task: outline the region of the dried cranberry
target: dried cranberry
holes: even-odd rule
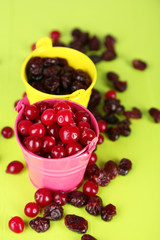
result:
[[[136,59],[135,61],[134,59],[132,63],[134,68],[139,70],[143,70],[142,71],[146,69],[147,65],[144,61],[138,60]]]
[[[96,64],[102,60],[101,56],[95,55],[90,55],[89,58],[94,62],[92,63]]]
[[[98,177],[99,171],[99,170],[98,166],[94,163],[89,163],[87,166],[85,174],[86,174],[88,178],[90,175],[97,175]]]
[[[74,206],[80,208],[85,205],[87,204],[88,200],[88,198],[83,192],[79,191],[73,191],[69,193],[68,194],[68,203],[69,203]]]
[[[126,90],[127,86],[127,82],[125,81],[115,81],[114,84],[115,89],[120,92],[124,92]]]
[[[95,216],[100,215],[102,206],[102,199],[98,196],[91,196],[89,199],[88,204],[87,202],[86,208],[85,208],[88,213]]]
[[[106,172],[104,171],[106,170],[100,169],[99,168],[99,172],[98,176],[96,175],[90,176],[92,180],[94,180],[98,185],[103,187],[108,185],[110,181],[110,178],[108,177]]]
[[[89,44],[89,50],[93,51],[92,50],[94,51],[95,49],[95,51],[100,49],[100,41],[97,36],[93,36],[89,41],[88,46]]]
[[[43,59],[39,57],[34,57],[32,58],[31,58],[27,64],[26,69],[26,71],[28,78],[32,77],[33,79],[38,80],[42,78],[43,63]]]
[[[150,115],[153,117],[155,122],[158,123],[160,122],[160,111],[159,110],[155,108],[151,108],[149,111]]]
[[[106,76],[110,81],[114,82],[118,80],[119,80],[119,75],[114,72],[108,72],[106,75]]]
[[[36,232],[40,233],[38,232],[44,232],[48,230],[50,226],[50,221],[47,219],[40,217],[36,217],[38,218],[32,219],[29,223],[29,224],[33,230],[34,229]]]
[[[76,215],[66,215],[65,218],[65,224],[67,228],[75,232],[80,233],[85,233],[87,231],[88,227],[88,221],[83,218]]]
[[[114,47],[114,45],[116,41],[114,37],[110,35],[107,35],[105,38],[105,47],[106,45],[107,49],[111,49],[111,51]]]
[[[114,205],[110,204],[106,205],[108,206],[102,207],[101,214],[101,218],[105,221],[109,221],[113,218],[112,217],[116,215],[116,207]]]
[[[104,168],[105,173],[106,171],[107,176],[110,180],[114,179],[118,174],[118,169],[117,165],[114,161],[110,160],[111,161],[106,162]]]
[[[102,116],[100,112],[95,108],[91,108],[91,109],[88,107],[91,112],[94,116],[97,121],[102,120]]]
[[[119,132],[117,128],[110,127],[109,129],[108,127],[107,134],[109,139],[113,141],[114,141],[118,140],[119,136]]]
[[[128,174],[128,173],[132,167],[132,162],[128,159],[123,158],[120,162],[119,166],[118,167],[118,172],[119,174],[124,176]]]
[[[114,51],[110,50],[105,50],[107,51],[103,52],[102,57],[103,60],[108,61],[114,60],[116,57],[116,53]]]
[[[128,125],[129,124],[127,124],[124,122],[120,122],[119,124],[118,122],[117,129],[119,131],[120,135],[125,136],[129,136],[131,132],[131,130]]]
[[[133,106],[132,111],[126,111],[123,113],[127,119],[131,118],[135,119],[139,119],[142,118],[142,113],[138,108],[134,107]]]
[[[6,173],[17,174],[21,172],[24,167],[22,163],[19,161],[13,161],[9,163],[6,170]]]
[[[108,114],[103,117],[105,121],[109,124],[117,124],[119,120],[118,119],[114,114]]]
[[[81,239],[82,240],[98,240],[92,236],[88,234],[84,234]]]
[[[89,109],[93,109],[94,108],[99,104],[101,99],[101,95],[99,91],[95,89],[92,89],[92,91],[90,99],[88,106]]]
[[[44,209],[44,213],[43,217],[46,219],[51,220],[55,220],[53,221],[57,220],[60,220],[62,218],[63,214],[63,208],[59,205],[55,203],[53,203],[51,204]]]
[[[117,113],[117,114],[123,112],[123,108],[121,104],[120,106],[120,100],[111,98],[107,98],[106,100],[105,98],[104,106],[103,108],[106,113],[108,114]]]

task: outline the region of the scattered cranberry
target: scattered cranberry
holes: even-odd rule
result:
[[[31,106],[26,106],[24,111],[24,115],[30,120],[36,119],[39,115],[39,109],[34,105],[29,105]]]
[[[53,193],[53,201],[57,204],[61,206],[62,206],[66,204],[68,200],[68,196],[66,192],[61,191],[57,191]]]
[[[118,114],[123,112],[124,111],[124,107],[120,104],[120,100],[111,98],[107,98],[106,100],[105,98],[104,106],[103,108],[107,115],[108,114],[116,114],[114,113]]]
[[[41,120],[43,124],[49,126],[53,125],[56,121],[55,116],[56,118],[56,112],[52,109],[47,109],[42,113],[41,118]]]
[[[73,191],[69,193],[68,194],[68,203],[69,203],[74,206],[80,208],[81,208],[81,207],[86,205],[88,201],[88,196],[86,196],[83,192],[75,190],[76,191]]]
[[[86,181],[84,185],[83,186],[83,190],[84,194],[86,194],[88,196],[93,196],[97,194],[98,190],[98,184],[96,182],[90,181]]]
[[[97,144],[99,145],[103,143],[104,141],[104,136],[101,134],[99,134],[98,140]]]
[[[17,126],[18,131],[21,135],[25,136],[29,135],[29,129],[33,123],[29,120],[21,120],[18,124],[18,128]]]
[[[132,111],[126,111],[123,113],[127,119],[131,118],[135,119],[139,119],[142,118],[142,113],[138,108],[134,107],[133,106]]]
[[[72,143],[73,143],[77,142],[80,136],[80,132],[78,127],[74,126],[63,126],[60,130],[59,134],[60,138],[62,141],[63,142],[67,144]]]
[[[22,163],[19,161],[13,161],[9,163],[6,170],[6,173],[17,174],[21,172],[24,167]]]
[[[107,123],[103,120],[99,120],[98,123],[99,131],[103,133],[106,132],[107,128]]]
[[[36,43],[33,43],[31,47],[31,49],[33,52],[36,48]]]
[[[159,123],[160,121],[160,111],[159,110],[155,108],[151,108],[149,111],[150,114],[153,118],[156,123]]]
[[[116,92],[114,90],[110,90],[105,93],[105,98],[116,98]]]
[[[106,171],[107,176],[110,180],[114,179],[118,174],[118,171],[117,164],[111,160],[107,162],[106,162],[104,167],[105,173]]]
[[[88,106],[89,109],[93,109],[99,104],[101,99],[101,95],[99,91],[93,88],[92,91],[90,99]]]
[[[115,89],[120,92],[124,92],[126,90],[127,86],[127,82],[125,81],[115,81],[114,84]]]
[[[115,81],[119,80],[119,75],[114,72],[108,72],[106,75],[107,78],[114,83]]]
[[[109,124],[117,124],[119,120],[114,114],[107,114],[102,118]]]
[[[24,211],[26,215],[27,216],[32,218],[36,216],[37,216],[37,215],[39,212],[39,206],[34,202],[30,202],[26,204]]]
[[[92,175],[93,177],[93,175],[97,175],[98,177],[99,172],[99,168],[98,167],[95,163],[91,162],[93,163],[89,163],[87,166],[85,174],[86,174],[88,178]]]
[[[119,136],[119,132],[118,129],[111,127],[109,129],[108,127],[107,134],[109,139],[113,141],[114,141],[118,140]]]
[[[123,122],[120,122],[119,124],[118,122],[117,129],[120,134],[120,135],[125,136],[129,136],[131,132],[131,130],[127,123]]]
[[[92,152],[91,156],[89,160],[89,163],[95,163],[97,161],[97,157],[96,153]]]
[[[55,138],[51,136],[44,136],[42,139],[42,150],[44,153],[48,153],[51,152],[52,149],[55,145]]]
[[[43,217],[46,219],[51,220],[55,220],[53,221],[57,220],[60,220],[62,218],[63,214],[63,208],[59,205],[55,203],[53,203],[51,204],[44,209],[44,213]]]
[[[77,153],[82,150],[82,145],[80,143],[76,142],[77,143],[70,143],[65,147],[66,155],[69,156],[70,156]]]
[[[1,133],[4,138],[8,138],[7,139],[12,137],[13,135],[13,129],[10,127],[4,127],[1,132]]]
[[[114,51],[106,50],[107,51],[103,52],[102,57],[103,60],[108,61],[114,60],[116,57],[116,53]]]
[[[75,232],[80,233],[85,233],[87,231],[88,227],[88,222],[83,218],[76,215],[66,215],[65,218],[65,224],[67,228]]]
[[[98,240],[92,236],[88,234],[84,234],[81,239],[82,240]]]
[[[132,167],[132,162],[128,159],[123,158],[120,162],[119,166],[118,167],[118,172],[119,174],[124,176],[128,174],[128,173]]]
[[[41,123],[36,123],[32,124],[29,128],[28,132],[30,136],[34,135],[35,136],[40,137],[40,138],[44,136],[45,132],[45,128],[43,124]]]
[[[16,233],[20,233],[23,232],[24,228],[24,223],[22,219],[20,217],[16,216],[12,218],[11,218],[9,222],[9,227],[12,231]]]
[[[53,30],[50,34],[51,38],[55,41],[58,41],[60,37],[60,35],[61,35],[59,31],[54,30],[54,32]]]
[[[62,158],[66,156],[66,152],[64,148],[64,147],[56,145],[52,148],[51,153],[52,158]]]
[[[92,215],[96,216],[100,215],[102,206],[102,199],[98,196],[92,196],[90,197],[85,209],[86,209],[87,212]]]
[[[103,187],[108,185],[110,181],[110,179],[105,171],[106,170],[100,169],[99,168],[99,172],[98,175],[90,175],[89,179],[95,181],[98,185]]]
[[[40,233],[38,232],[43,232],[47,231],[50,227],[50,221],[48,219],[40,217],[38,217],[34,219],[29,222],[29,224],[33,230],[34,229],[36,232]]]
[[[17,104],[18,106],[19,100],[17,100],[16,102],[15,100],[14,107],[15,108],[16,108]]]
[[[91,51],[95,51],[100,49],[100,41],[97,36],[93,36],[89,41],[88,46],[89,44],[89,50]]]
[[[116,41],[114,37],[110,35],[107,35],[105,38],[105,45],[107,49],[112,49],[110,50],[114,49],[114,45]]]
[[[39,137],[35,136],[30,136],[26,138],[26,146],[28,150],[34,153],[39,151],[40,150],[42,145],[42,141]]]
[[[34,197],[35,197],[35,200],[40,207],[44,207],[48,205],[52,202],[52,192],[49,190],[45,188],[41,188],[37,190]]]
[[[132,63],[134,68],[142,71],[146,69],[147,65],[144,61],[138,60],[136,59],[135,61],[134,59]]]
[[[112,217],[116,215],[116,207],[114,205],[110,204],[106,205],[108,206],[102,207],[101,214],[101,218],[105,221],[109,221],[113,218]]]

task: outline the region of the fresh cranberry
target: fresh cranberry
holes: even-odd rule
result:
[[[33,123],[29,120],[21,120],[18,124],[17,128],[19,133],[24,136],[30,135],[29,134],[29,129]]]
[[[45,188],[41,188],[37,190],[34,197],[35,197],[35,200],[37,204],[41,207],[44,207],[48,205],[52,202],[52,192],[49,190]]]
[[[38,152],[41,148],[42,144],[42,141],[39,137],[35,136],[30,136],[26,138],[26,146],[28,150],[34,153],[34,152]]]
[[[24,167],[22,163],[19,161],[13,161],[9,163],[6,170],[6,173],[17,174],[21,172]]]
[[[59,205],[55,203],[50,204],[49,206],[45,207],[44,212],[43,218],[44,217],[46,219],[51,220],[55,220],[53,221],[58,220],[60,220],[63,216],[63,208]]]
[[[42,139],[42,150],[44,153],[48,153],[51,152],[52,149],[55,145],[55,138],[50,136],[44,136]]]
[[[55,139],[59,139],[59,132],[61,128],[58,124],[53,124],[55,125],[47,126],[46,129],[47,135],[54,137]]]
[[[107,128],[107,123],[103,120],[99,120],[98,123],[99,131],[103,133],[106,132]]]
[[[72,113],[69,109],[65,109],[63,110],[59,110],[61,111],[57,112],[56,116],[56,120],[59,125],[64,126],[70,124],[72,119]]]
[[[80,208],[85,205],[87,204],[88,200],[88,196],[86,196],[83,192],[75,190],[76,191],[71,191],[73,192],[68,193],[68,203],[69,203],[74,206]]]
[[[87,221],[83,218],[76,215],[66,215],[65,218],[65,224],[67,228],[75,232],[80,233],[85,233],[87,231],[88,227],[88,221]]]
[[[128,159],[123,158],[120,162],[119,166],[118,167],[118,172],[119,174],[124,176],[127,175],[130,170],[131,170],[132,166],[132,162]]]
[[[26,97],[27,97],[27,93],[25,91],[22,96],[23,98]]]
[[[103,143],[104,141],[104,136],[101,134],[100,133],[98,139],[97,144],[99,145]]]
[[[55,116],[56,118],[56,112],[52,109],[47,109],[42,113],[41,118],[41,120],[43,124],[49,126],[53,125],[56,121]]]
[[[33,43],[31,46],[31,50],[34,51],[36,48],[36,43]]]
[[[13,129],[10,127],[4,127],[1,132],[1,133],[4,138],[8,138],[7,139],[12,137],[13,135]]]
[[[98,185],[103,187],[108,185],[110,181],[109,177],[108,177],[106,172],[104,171],[106,170],[100,169],[99,168],[99,172],[98,175],[90,175],[89,180],[91,180],[95,181]]]
[[[57,204],[61,206],[66,204],[68,200],[68,196],[66,192],[62,191],[57,191],[53,193],[53,201]]]
[[[77,153],[82,150],[82,147],[80,143],[76,142],[77,143],[70,143],[65,147],[66,155],[69,156],[70,156]]]
[[[89,160],[89,163],[95,163],[97,161],[97,157],[96,153],[92,152],[91,156]]]
[[[34,105],[29,105],[31,106],[26,106],[24,111],[24,115],[27,117],[29,117],[27,118],[31,120],[36,119],[39,115],[39,111],[38,107],[37,107]]]
[[[80,136],[80,132],[78,127],[74,126],[64,126],[60,129],[59,134],[60,138],[62,141],[63,142],[67,144],[72,143],[73,143],[77,142]]]
[[[90,197],[85,209],[86,209],[87,212],[92,215],[96,216],[100,215],[102,206],[102,199],[98,196],[90,196]]]
[[[106,171],[107,176],[110,180],[114,179],[118,174],[118,169],[117,165],[114,161],[110,160],[111,161],[106,162],[104,167],[105,173]]]
[[[27,216],[32,218],[36,216],[37,216],[37,215],[39,212],[39,206],[34,202],[30,202],[26,204],[24,211],[26,215]]]
[[[32,136],[32,135],[40,137],[40,138],[44,136],[45,132],[45,128],[43,124],[41,123],[35,123],[30,126],[28,131],[30,136]]]
[[[108,206],[102,207],[101,212],[101,218],[105,221],[109,221],[113,218],[112,217],[116,215],[116,207],[114,205],[110,204],[106,205]]]
[[[38,218],[32,219],[29,223],[29,224],[33,230],[34,229],[36,232],[40,233],[38,232],[43,232],[47,231],[50,227],[50,221],[48,219],[40,217],[36,217]]]
[[[53,30],[50,34],[51,38],[55,41],[58,41],[60,37],[60,35],[61,35],[59,31],[54,30],[54,32]]]
[[[110,90],[105,93],[105,98],[116,98],[116,92],[114,90]]]
[[[83,190],[84,194],[86,194],[88,196],[93,196],[97,194],[98,190],[98,184],[92,181],[86,181],[84,185],[83,186]]]
[[[86,112],[82,110],[81,111],[77,111],[75,115],[76,116],[76,120],[75,120],[78,124],[80,121],[84,121],[90,123],[90,115]]]
[[[91,129],[84,129],[84,130],[81,134],[80,139],[80,143],[81,141],[82,145],[86,146],[86,145],[90,144],[90,143],[96,136],[95,132]]]
[[[63,143],[60,139],[56,141],[57,146],[60,146],[65,147],[66,146],[65,143]]]
[[[114,141],[118,140],[119,136],[119,132],[118,129],[111,127],[109,129],[108,127],[107,134],[109,139],[113,141]]]
[[[146,69],[147,65],[144,61],[138,60],[136,59],[135,61],[134,59],[132,63],[134,68],[142,71]]]
[[[120,92],[122,92],[126,90],[127,86],[127,82],[125,81],[115,81],[114,84],[115,89]]]
[[[45,110],[50,108],[50,106],[49,102],[45,101],[40,101],[42,102],[38,102],[36,105],[38,108],[41,114],[45,111]]]
[[[34,122],[35,123],[42,123],[41,118],[41,116],[37,116],[39,117],[35,119]]]
[[[81,240],[98,240],[92,236],[88,234],[84,234],[81,238]]]
[[[115,81],[119,80],[119,75],[114,72],[108,72],[106,75],[107,78],[114,83]]]
[[[14,217],[12,217],[9,222],[9,227],[12,231],[16,233],[20,233],[23,232],[24,228],[24,222],[20,217],[16,216]]]
[[[88,122],[80,121],[78,124],[78,129],[79,127],[80,131],[82,131],[87,128],[90,128],[90,124]]]
[[[160,121],[160,111],[159,110],[155,108],[151,108],[149,111],[150,114],[153,118],[156,123],[159,123]]]
[[[71,111],[70,106],[68,103],[69,102],[62,101],[58,101],[58,102],[54,104],[53,109],[57,112],[61,111],[59,110],[70,109]]]
[[[59,146],[57,146],[57,145],[53,147],[51,151],[51,154],[52,158],[62,158],[66,156],[66,152],[64,148],[65,147]]]

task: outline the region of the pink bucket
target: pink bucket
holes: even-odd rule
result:
[[[18,135],[17,126],[18,122],[22,119],[23,112],[26,105],[30,105],[28,100],[25,96],[25,98],[21,99],[18,104],[16,108],[18,115],[15,122],[15,135],[18,143],[21,148],[22,152],[28,168],[29,176],[31,183],[37,188],[47,188],[53,190],[60,190],[69,192],[79,187],[82,182],[84,178],[84,174],[92,152],[94,151],[98,139],[99,131],[96,119],[94,117],[86,108],[76,103],[72,102],[73,106],[78,110],[83,110],[89,113],[91,120],[91,125],[95,132],[97,136],[91,141],[92,142],[76,154],[68,157],[57,159],[49,159],[41,157],[30,152],[23,146],[20,140]],[[48,102],[52,104],[56,103],[58,101],[65,101],[62,99],[49,99]]]

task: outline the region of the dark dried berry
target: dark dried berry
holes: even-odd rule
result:
[[[89,57],[93,62],[94,63],[96,64],[102,60],[101,56],[95,55],[90,55]]]
[[[120,162],[119,167],[118,165],[118,170],[119,174],[124,176],[128,174],[128,173],[132,167],[132,162],[128,159],[123,158]]]
[[[114,161],[110,160],[111,161],[106,162],[104,167],[105,173],[106,171],[107,176],[110,180],[114,179],[118,174],[118,169],[117,165]]]
[[[44,216],[42,216],[46,219],[51,220],[58,220],[62,218],[63,214],[63,208],[59,205],[55,203],[53,203],[51,204],[44,209]]]
[[[102,116],[100,112],[95,108],[90,108],[90,106],[88,106],[88,108],[94,116],[97,121],[102,120]]]
[[[99,91],[95,89],[92,89],[92,91],[90,99],[88,106],[89,109],[93,109],[99,104],[101,99],[101,95]]]
[[[129,136],[131,132],[131,130],[128,125],[129,124],[127,124],[124,122],[120,122],[117,126],[117,130],[119,131],[120,135],[127,136]]]
[[[98,240],[92,236],[88,234],[86,234],[82,236],[81,240]]]
[[[114,60],[116,57],[116,53],[113,51],[108,50],[104,52],[103,51],[102,58],[103,60],[108,61]]]
[[[146,69],[147,65],[144,61],[138,60],[136,59],[135,61],[134,59],[132,63],[134,68],[142,71]]]
[[[89,50],[93,51],[92,50],[94,51],[95,49],[95,51],[100,49],[100,41],[97,36],[93,36],[89,41],[88,46],[89,44]]]
[[[101,213],[101,218],[105,221],[109,221],[113,218],[112,217],[116,215],[116,207],[114,205],[110,204],[108,204],[108,205],[102,208]]]
[[[113,141],[114,141],[118,140],[119,136],[119,132],[117,128],[110,127],[109,129],[108,127],[107,134],[109,139]]]
[[[85,174],[89,177],[91,176],[89,175],[97,175],[98,177],[99,173],[99,169],[98,166],[94,163],[89,163],[87,166]]]
[[[108,185],[110,181],[110,180],[107,175],[105,171],[102,169],[100,169],[99,172],[98,176],[96,175],[92,175],[94,176],[90,175],[89,178],[89,180],[94,180],[97,184],[98,182],[98,185],[103,187]]]
[[[69,193],[68,194],[68,203],[72,204],[74,206],[79,208],[87,204],[88,200],[88,196],[86,196],[83,192],[79,191],[73,191]]]
[[[160,122],[160,111],[159,110],[155,108],[151,108],[149,111],[150,115],[153,117],[155,122],[158,123]]]
[[[117,124],[119,120],[118,119],[114,114],[108,114],[104,116],[103,119],[109,124]]]
[[[124,109],[125,108],[121,105],[120,104],[120,100],[111,98],[107,98],[106,100],[105,98],[104,106],[103,108],[106,113],[108,114],[112,114],[117,113],[117,114],[122,112]]]
[[[35,80],[38,80],[43,77],[40,75],[42,75],[43,67],[43,59],[40,57],[34,57],[32,58],[31,58],[27,64],[26,68],[27,74],[27,75],[30,79],[31,76],[34,80],[35,77]],[[38,78],[38,79],[36,78],[37,76]]]
[[[63,43],[59,41],[53,41],[52,46],[60,47],[64,47],[67,46]]]
[[[50,226],[50,224],[49,220],[41,217],[36,217],[38,218],[32,219],[29,223],[29,224],[33,230],[34,229],[36,232],[40,233],[38,232],[44,232],[48,230]]]
[[[127,82],[125,81],[115,81],[114,84],[115,89],[120,92],[124,92],[126,90],[127,86]]]
[[[114,45],[116,41],[114,37],[110,35],[107,35],[105,38],[105,47],[106,45],[107,49],[112,49],[110,50],[114,49]]]
[[[85,209],[86,209],[87,212],[92,215],[96,216],[100,215],[102,206],[102,199],[98,196],[90,196],[90,197]]]
[[[108,72],[106,75],[106,76],[109,80],[113,82],[119,80],[119,75],[114,72]]]
[[[44,67],[48,67],[58,65],[58,61],[57,58],[43,58],[43,65]]]
[[[83,218],[76,215],[66,215],[65,218],[65,224],[67,228],[75,232],[80,233],[85,233],[87,231],[88,227],[88,221]]]
[[[133,111],[126,111],[123,113],[127,119],[131,118],[135,119],[139,119],[142,118],[142,112],[137,108],[133,107],[132,110]]]

